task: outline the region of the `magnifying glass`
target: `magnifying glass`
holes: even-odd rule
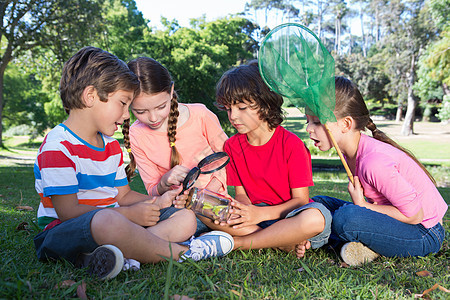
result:
[[[195,167],[189,171],[185,178],[183,182],[183,189],[180,194],[182,194],[186,190],[192,187],[198,178],[200,174],[209,174],[219,170],[226,166],[231,158],[224,152],[216,152],[204,158],[199,162],[197,167]]]

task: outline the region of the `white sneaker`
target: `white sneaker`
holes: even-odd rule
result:
[[[344,262],[351,266],[359,266],[365,263],[371,262],[380,256],[380,255],[369,248],[358,242],[348,242],[341,248],[340,255]]]
[[[129,258],[131,259],[124,258],[124,264],[122,270],[125,271],[130,270],[134,271],[138,271],[140,268],[140,262],[136,260]]]
[[[179,262],[181,262],[189,258],[194,259],[192,260],[197,261],[211,257],[219,257],[227,255],[233,249],[234,245],[234,241],[233,237],[229,234],[221,231],[212,231],[191,240],[189,244],[189,249],[180,257]]]
[[[124,264],[124,260],[123,255],[120,249],[112,245],[103,245],[96,248],[93,252],[86,254],[87,253],[80,254],[77,260],[76,266],[82,268],[87,267],[87,273],[98,276],[101,279],[109,279],[113,278],[119,274]]]

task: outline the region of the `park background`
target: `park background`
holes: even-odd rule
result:
[[[243,12],[212,20],[205,15],[191,20],[188,26],[182,26],[174,19],[147,20],[133,0],[28,0],[1,0],[0,55],[0,195],[1,236],[0,298],[54,298],[83,296],[83,291],[90,298],[167,298],[174,295],[183,295],[198,299],[286,299],[301,298],[312,299],[353,298],[409,299],[435,285],[450,288],[450,248],[447,238],[440,253],[423,258],[399,259],[383,258],[361,268],[349,268],[341,263],[337,254],[321,248],[300,261],[277,250],[251,251],[236,251],[225,258],[182,265],[172,261],[154,266],[145,266],[137,273],[123,272],[115,279],[106,283],[101,283],[64,263],[44,264],[36,260],[31,238],[39,231],[35,225],[39,197],[34,191],[33,160],[45,133],[65,118],[58,92],[59,80],[63,63],[84,45],[102,47],[125,61],[143,55],[155,58],[170,70],[182,102],[202,102],[218,115],[225,131],[231,136],[234,132],[227,121],[226,115],[214,107],[215,84],[223,73],[230,68],[256,58],[260,40],[274,27],[272,20],[302,23],[316,32],[336,60],[336,74],[350,78],[359,86],[368,104],[376,124],[402,145],[413,151],[436,178],[439,190],[446,201],[450,203],[450,99],[448,86],[450,82],[450,0],[438,0],[276,1],[256,0],[248,1]],[[314,185],[310,195],[326,194],[349,200],[345,173],[334,151],[319,153],[308,140],[303,113],[286,102],[284,108],[287,116],[284,126],[298,135],[308,146],[313,156]],[[448,299],[448,292],[437,289],[429,294],[435,299]],[[133,189],[145,192],[138,176],[131,184]],[[444,218],[445,232],[450,233],[449,213]],[[226,5],[226,1],[217,1],[217,5]],[[119,131],[114,137],[122,141]]]

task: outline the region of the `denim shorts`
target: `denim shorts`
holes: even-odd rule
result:
[[[101,209],[97,209],[86,213],[78,217],[66,221],[48,230],[43,231],[36,235],[34,239],[34,242],[38,259],[42,260],[61,259],[65,259],[71,263],[75,264],[77,258],[80,253],[89,253],[99,246],[94,240],[91,233],[91,221],[94,215]]]
[[[74,264],[80,253],[89,253],[99,246],[94,240],[92,236],[90,224],[93,217],[100,209],[97,209],[86,213],[78,217],[66,221],[48,230],[43,231],[36,235],[34,240],[37,256],[40,260],[58,259],[62,258]],[[172,215],[180,209],[173,207],[169,207],[160,210],[160,221],[166,220]]]
[[[162,221],[166,220],[170,217],[175,213],[181,210],[181,209],[176,208],[172,206],[168,207],[167,207],[160,210],[159,222]]]
[[[170,207],[165,208],[161,210],[160,211],[160,221],[163,221],[167,219],[172,215],[181,209],[176,208],[172,206]],[[212,230],[204,224],[197,216],[196,218],[197,224],[196,231],[194,235],[194,236],[198,236],[203,233],[210,231]]]
[[[332,217],[330,212],[323,204],[316,202],[311,202],[307,204],[293,210],[286,215],[285,219],[298,215],[302,211],[307,209],[314,208],[318,209],[322,214],[325,220],[325,226],[323,231],[317,235],[309,239],[312,248],[314,249],[319,248],[328,243],[328,239],[331,233],[331,227]],[[268,227],[281,220],[282,219],[278,219],[274,220],[263,221],[257,225],[264,229]],[[269,204],[261,203],[256,206],[267,206]]]

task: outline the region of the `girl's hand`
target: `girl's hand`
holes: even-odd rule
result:
[[[169,190],[174,186],[181,186],[186,176],[190,170],[184,166],[178,165],[171,169],[162,176],[160,181],[158,185],[158,190],[161,194]]]
[[[156,197],[156,201],[155,202],[160,208],[161,209],[166,208],[172,206],[173,203],[178,194],[180,193],[182,188],[180,187],[179,187],[176,189],[170,190],[166,192],[162,195],[158,197]]]
[[[173,204],[175,208],[181,208],[179,209],[185,208],[186,204],[186,203],[188,196],[189,191],[186,191],[181,195],[176,196],[174,200],[173,199]]]
[[[367,203],[364,197],[363,190],[362,186],[357,176],[354,176],[354,186],[350,181],[348,185],[348,191],[351,197],[354,204],[359,206],[363,206]]]
[[[226,223],[231,226],[235,229],[239,229],[244,227],[258,224],[264,220],[261,213],[260,207],[250,204],[246,204],[235,201],[232,201],[231,204],[232,208],[229,212],[233,215]]]

